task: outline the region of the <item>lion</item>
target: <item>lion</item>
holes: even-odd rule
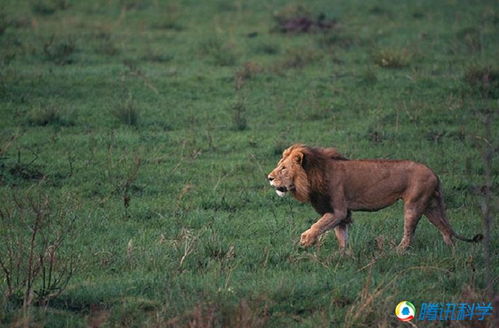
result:
[[[334,229],[341,251],[344,252],[347,246],[348,229],[353,211],[377,211],[389,206],[402,199],[404,203],[404,234],[396,250],[403,251],[409,247],[419,220],[423,214],[440,232],[445,243],[450,246],[454,245],[453,237],[468,242],[477,242],[484,238],[480,233],[471,239],[465,238],[454,231],[446,218],[444,202],[439,179],[433,171],[423,164],[407,160],[386,160],[382,159],[364,160],[348,160],[334,148],[315,148],[300,144],[295,144],[285,150],[277,166],[268,176],[268,180],[278,195],[282,197],[290,193],[300,202],[309,202],[322,217],[300,236],[300,245],[307,247],[315,244],[319,236],[328,230]]]

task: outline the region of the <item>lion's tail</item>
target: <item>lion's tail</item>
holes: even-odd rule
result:
[[[476,243],[482,241],[484,237],[483,234],[477,234],[472,238],[467,238],[455,232],[454,230],[448,221],[445,214],[445,204],[443,198],[443,194],[441,188],[441,184],[439,180],[438,183],[438,187],[436,193],[436,199],[437,197],[439,204],[440,202],[440,207],[442,210],[442,217],[443,221],[447,226],[450,231],[451,231],[453,236],[457,239],[467,242],[474,242]]]
[[[454,232],[454,237],[460,240],[468,242],[478,242],[482,241],[484,237],[483,234],[477,234],[472,238],[466,238]]]

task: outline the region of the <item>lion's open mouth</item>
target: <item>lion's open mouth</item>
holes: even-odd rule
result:
[[[279,186],[281,187],[276,187],[276,192],[278,196],[283,197],[290,191],[293,191],[295,189],[294,186],[288,186],[290,187],[283,186]]]
[[[276,190],[284,193],[288,192],[288,188],[284,186],[280,187],[277,187]]]
[[[277,189],[275,190],[278,196],[280,197],[284,197],[287,193],[287,192],[279,190],[280,189]]]

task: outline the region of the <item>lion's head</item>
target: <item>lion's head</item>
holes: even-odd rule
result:
[[[291,192],[295,198],[300,201],[305,202],[309,200],[310,190],[320,188],[324,182],[324,177],[318,172],[323,172],[323,163],[329,159],[345,159],[342,155],[337,152],[335,148],[312,148],[300,144],[296,144],[284,150],[281,158],[276,167],[268,176],[269,183],[275,188],[277,194],[282,197]]]
[[[282,197],[286,195],[289,192],[296,192],[297,187],[300,187],[301,179],[304,175],[306,178],[306,174],[302,166],[302,162],[304,154],[300,150],[298,145],[295,145],[283,151],[282,157],[278,163],[276,168],[267,176],[270,183],[275,189],[277,194]]]

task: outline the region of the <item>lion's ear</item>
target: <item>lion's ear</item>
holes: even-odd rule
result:
[[[297,164],[301,165],[303,164],[304,154],[302,152],[298,152],[296,153],[294,158]]]

